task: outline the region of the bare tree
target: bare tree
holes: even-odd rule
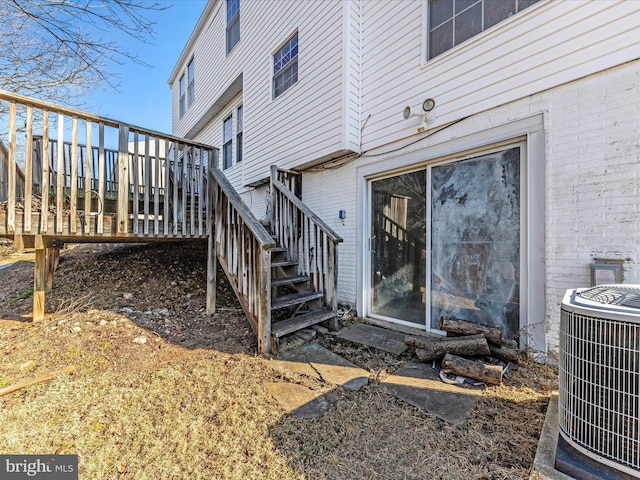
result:
[[[167,8],[161,4],[140,0],[0,0],[0,88],[22,94],[74,106],[79,98],[88,90],[97,86],[117,89],[120,80],[109,72],[109,66],[114,63],[121,64],[127,61],[145,63],[130,52],[124,51],[118,43],[104,38],[109,31],[118,30],[142,42],[148,42],[154,38],[154,23],[144,16],[150,12]]]

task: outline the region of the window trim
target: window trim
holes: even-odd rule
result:
[[[195,102],[195,81],[194,83],[195,75],[195,70],[194,57],[191,57],[191,59],[188,63],[186,68],[187,86],[187,109]]]
[[[234,163],[233,160],[233,114],[231,113],[223,119],[222,126],[222,153],[223,151],[222,160],[222,169],[226,170],[232,167]],[[227,122],[230,122],[230,134],[227,140],[226,135],[225,129]]]
[[[186,77],[184,72],[179,79],[179,115],[181,119],[186,112],[187,108],[186,101]]]
[[[231,0],[226,0],[226,9],[227,17],[225,38],[226,54],[227,56],[234,48],[240,41],[240,0],[236,0],[237,2],[237,9],[233,16],[229,19],[229,4]],[[232,30],[237,26],[238,32],[238,37],[235,43],[231,44],[231,34]]]
[[[241,163],[243,159],[243,134],[244,112],[243,106],[241,103],[236,109],[236,136],[236,164]]]
[[[299,78],[299,48],[300,50],[299,41],[299,33],[297,29],[293,34],[288,37],[274,52],[271,57],[272,81],[272,101],[281,96],[298,82]],[[296,37],[296,53],[286,63],[281,66],[277,72],[275,71],[276,67],[276,56],[283,51],[283,49]],[[296,69],[295,80],[278,94],[276,90],[276,81],[281,78],[295,66]]]

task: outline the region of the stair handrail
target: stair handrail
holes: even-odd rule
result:
[[[339,235],[325,222],[318,216],[292,192],[287,188],[285,184],[272,175],[271,181],[273,186],[280,192],[305,215],[312,219],[322,230],[326,232],[329,238],[338,243],[343,242],[343,238]]]
[[[272,228],[281,246],[286,247],[292,260],[297,262],[298,274],[309,277],[311,290],[323,294],[325,306],[337,312],[338,253],[337,246],[344,240],[291,191],[278,177],[280,172],[276,166],[272,166],[270,178],[271,194],[271,210]]]
[[[225,273],[258,339],[258,353],[269,353],[271,336],[271,249],[277,245],[272,236],[254,215],[221,171],[214,167],[209,170],[209,188],[210,220],[213,224],[212,234],[209,239],[207,314],[215,313],[215,257]]]

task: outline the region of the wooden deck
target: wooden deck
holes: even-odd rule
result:
[[[272,168],[270,184],[273,205],[270,232],[258,221],[218,167],[218,150],[214,147],[0,90],[0,104],[7,103],[8,146],[6,153],[8,171],[5,198],[0,198],[0,237],[12,238],[19,248],[35,248],[33,320],[43,320],[45,311],[45,293],[53,287],[53,276],[63,243],[151,242],[208,239],[207,280],[207,313],[215,312],[216,259],[232,286],[258,339],[258,352],[275,352],[281,336],[320,322],[336,327],[337,245],[343,240],[301,202],[301,174]],[[272,311],[277,311],[278,320],[272,325]],[[283,321],[283,312],[292,316]]]
[[[35,248],[33,320],[43,319],[45,310],[45,292],[52,288],[53,275],[63,243],[150,242],[206,238],[210,231],[207,177],[208,169],[216,167],[217,150],[211,146],[176,137],[100,116],[0,90],[0,104],[7,113],[7,148],[2,151],[7,164],[7,176],[0,181],[5,187],[0,202],[0,237],[12,238],[19,248]]]

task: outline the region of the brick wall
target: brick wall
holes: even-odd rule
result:
[[[430,146],[511,122],[538,113],[544,113],[546,137],[546,158],[528,158],[530,170],[544,160],[546,168],[546,192],[540,192],[539,200],[546,203],[546,311],[547,345],[550,353],[557,353],[560,303],[566,289],[590,285],[590,265],[594,258],[624,259],[624,283],[640,283],[640,61],[636,61],[509,103],[474,116],[433,137]],[[339,302],[355,304],[358,293],[356,282],[356,261],[361,248],[356,240],[363,235],[356,229],[357,195],[357,167],[373,161],[364,157],[337,169],[305,174],[303,184],[303,200],[345,239],[339,250]],[[348,211],[344,223],[337,218],[339,209]],[[430,147],[422,145],[426,159]],[[407,155],[417,150],[406,148]]]

